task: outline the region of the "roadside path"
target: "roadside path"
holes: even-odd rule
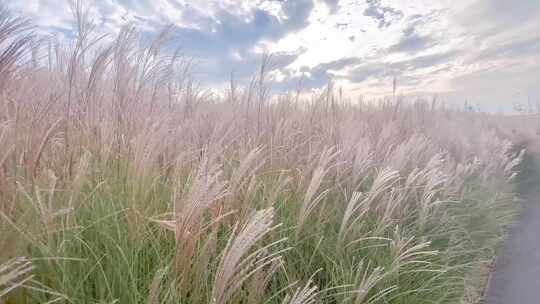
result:
[[[495,263],[495,269],[491,276],[486,295],[486,304],[540,304],[540,159],[525,159],[524,164],[524,178],[520,182],[520,188],[523,210],[516,223],[511,229],[508,237],[500,251]]]

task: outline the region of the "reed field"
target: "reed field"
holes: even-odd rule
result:
[[[197,85],[195,61],[170,48],[167,29],[151,39],[142,39],[135,28],[125,27],[116,37],[99,37],[82,10],[78,10],[77,37],[72,43],[58,42],[35,35],[30,23],[4,10],[0,11],[0,304],[29,303],[271,303],[294,304],[323,303],[478,303],[497,244],[519,209],[515,192],[523,153],[509,132],[504,132],[489,115],[446,109],[435,102],[405,102],[397,96],[374,102],[350,100],[330,84],[322,93],[298,91],[276,95],[267,66],[272,64],[272,56],[264,56],[250,83],[231,83],[222,95]]]

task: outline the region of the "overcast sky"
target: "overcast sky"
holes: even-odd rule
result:
[[[247,80],[253,73],[263,51],[273,52],[274,86],[276,91],[295,89],[301,79],[305,90],[321,88],[332,80],[354,97],[362,95],[368,98],[389,95],[393,77],[397,78],[399,92],[414,96],[439,95],[445,102],[460,105],[466,100],[489,111],[510,110],[514,102],[540,102],[540,0],[241,0],[96,0],[91,2],[91,15],[100,32],[115,33],[127,22],[133,22],[143,34],[150,34],[168,24],[173,24],[175,41],[188,54],[198,58],[197,78],[205,85],[219,87],[233,74],[238,81]],[[72,14],[66,0],[35,0],[13,1],[1,0],[15,12],[28,16],[45,32],[67,38],[72,37]]]

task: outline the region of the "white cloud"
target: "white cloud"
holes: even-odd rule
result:
[[[133,22],[143,31],[149,33],[168,23],[175,24],[177,39],[188,54],[201,57],[201,80],[216,85],[223,81],[233,70],[240,80],[246,78],[254,70],[260,54],[266,50],[276,51],[278,87],[284,89],[293,87],[304,74],[306,86],[315,88],[323,85],[332,78],[353,92],[360,92],[364,95],[380,96],[388,93],[392,77],[397,76],[403,92],[411,93],[441,92],[450,102],[458,103],[472,95],[480,102],[491,105],[495,102],[503,102],[501,96],[509,97],[512,90],[527,91],[530,96],[539,96],[538,89],[530,84],[540,82],[540,31],[540,2],[536,0],[509,1],[505,0],[356,0],[216,0],[210,1],[188,0],[96,0],[91,2],[91,15],[101,33],[115,33],[128,22]],[[43,31],[69,37],[73,19],[68,2],[52,0],[26,0],[9,2],[7,6],[17,13],[27,16]],[[489,83],[497,84],[497,90],[488,90]],[[216,73],[215,65],[221,68]]]

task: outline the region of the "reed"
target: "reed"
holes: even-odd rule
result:
[[[516,171],[524,155],[493,116],[437,108],[435,101],[410,103],[398,98],[378,103],[354,102],[331,84],[322,92],[281,94],[273,93],[268,72],[273,57],[265,55],[259,68],[255,67],[253,81],[245,86],[231,78],[229,91],[222,94],[200,87],[193,77],[196,67],[191,58],[182,57],[169,41],[171,28],[166,28],[150,41],[141,39],[135,28],[126,27],[115,37],[97,37],[81,0],[72,7],[77,18],[77,40],[64,44],[43,40],[32,33],[31,24],[0,9],[0,249],[0,303],[307,303],[465,303],[472,297],[468,284],[493,256],[494,248],[518,209],[514,196]],[[28,60],[31,53],[44,60]]]

